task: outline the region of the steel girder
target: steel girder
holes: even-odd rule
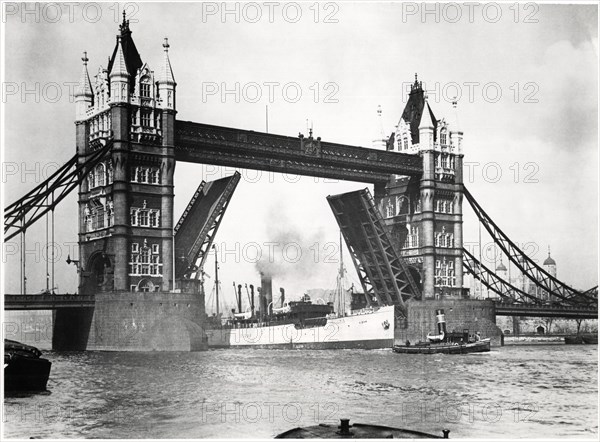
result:
[[[175,228],[176,277],[190,277],[194,274],[196,279],[200,279],[205,261],[221,221],[235,189],[240,180],[240,174],[236,172],[232,176],[209,182],[202,181],[178,222]]]
[[[418,176],[422,175],[422,161],[420,156],[340,144],[322,141],[318,138],[299,136],[293,137],[177,120],[175,136],[175,156],[177,161],[183,161],[224,166],[240,167],[275,172],[373,183],[387,182],[391,174]]]
[[[109,151],[112,145],[110,140],[105,145],[89,154],[83,162],[79,162],[79,154],[75,155],[48,178],[18,200],[6,207],[4,217],[5,222],[4,229],[4,242],[23,232],[43,216],[50,211],[74,189],[79,186],[88,173],[102,160]]]
[[[542,302],[539,299],[514,286],[498,276],[475,258],[473,255],[463,248],[463,267],[471,274],[479,280],[489,289],[496,293],[504,299],[515,301],[524,301],[526,298],[531,300],[537,304]]]
[[[394,247],[389,233],[368,189],[326,197],[340,228],[345,241],[349,249],[362,286],[365,292],[371,299],[375,297],[380,305],[397,305],[403,313],[406,313],[405,300],[409,298],[421,299],[421,293],[410,272],[409,267]]]
[[[521,250],[510,239],[493,221],[489,216],[481,207],[467,189],[464,186],[464,194],[480,221],[500,248],[516,266],[522,272],[539,287],[555,297],[571,303],[579,303],[578,299],[585,298],[589,300],[593,300],[593,298],[571,287],[552,276],[530,258]]]

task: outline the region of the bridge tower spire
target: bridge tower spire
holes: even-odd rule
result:
[[[84,52],[82,58],[83,66],[82,71],[77,89],[74,95],[76,106],[76,120],[79,121],[86,119],[87,110],[92,106],[93,100],[92,86],[88,71],[87,65],[89,60],[87,56],[87,52]]]

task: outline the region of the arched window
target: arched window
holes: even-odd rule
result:
[[[397,215],[401,215],[408,214],[409,212],[410,200],[405,196],[398,196],[396,199],[396,211]]]
[[[95,177],[95,182],[96,186],[104,186],[106,183],[105,166],[102,162],[96,166],[94,173]]]
[[[155,287],[155,285],[148,279],[143,278],[145,279],[140,280],[137,287],[137,291],[142,292],[150,292],[154,291]]]

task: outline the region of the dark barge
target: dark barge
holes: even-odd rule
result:
[[[41,357],[41,351],[35,347],[20,343],[16,341],[4,339],[4,391],[45,391],[49,377],[51,366],[51,362]]]

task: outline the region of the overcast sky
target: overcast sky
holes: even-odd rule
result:
[[[595,6],[521,5],[517,7],[443,7],[423,17],[420,4],[371,3],[330,3],[317,6],[279,3],[271,9],[263,4],[229,6],[235,13],[222,16],[221,4],[129,4],[132,34],[143,60],[158,73],[161,64],[163,37],[169,37],[171,62],[177,85],[177,119],[265,131],[265,105],[269,105],[269,132],[293,136],[306,131],[307,119],[323,140],[370,147],[378,128],[375,109],[381,104],[385,131],[391,133],[404,108],[407,87],[417,73],[429,91],[430,104],[438,119],[451,116],[451,99],[459,92],[458,115],[464,133],[466,185],[502,229],[536,259],[543,262],[550,245],[560,279],[582,290],[598,284],[598,57],[597,10]],[[5,14],[4,55],[3,205],[14,201],[75,153],[74,105],[69,98],[69,83],[79,80],[82,51],[88,51],[90,76],[107,65],[121,18],[118,3],[85,8],[83,3],[61,10],[38,6],[39,16],[25,14],[18,4]],[[258,243],[265,258],[270,251],[265,242],[280,241],[273,258],[280,268],[273,287],[285,286],[291,299],[310,288],[335,288],[338,230],[325,196],[367,187],[364,183],[336,182],[245,171],[215,240],[219,248],[231,251],[219,257],[224,290],[232,295],[232,282],[260,284],[254,261]],[[76,257],[76,193],[57,208],[55,242],[61,247],[54,277],[61,293],[76,291],[76,268],[65,263],[67,252]],[[230,175],[232,171],[202,165],[177,163],[175,213],[177,220],[200,181]],[[44,222],[28,231],[28,248],[41,250],[27,255],[28,293],[45,288]],[[5,291],[19,293],[18,240],[5,244]],[[465,201],[464,235],[467,246],[477,241],[478,226]],[[287,246],[287,263],[282,249],[289,241],[303,245],[303,257],[295,264],[296,247]],[[225,89],[234,90],[239,82],[239,93],[221,94]],[[270,98],[267,83],[277,82]],[[359,283],[353,268],[349,278]],[[39,94],[21,94],[38,88]],[[211,263],[205,270],[214,275]],[[214,283],[207,280],[208,293]]]

